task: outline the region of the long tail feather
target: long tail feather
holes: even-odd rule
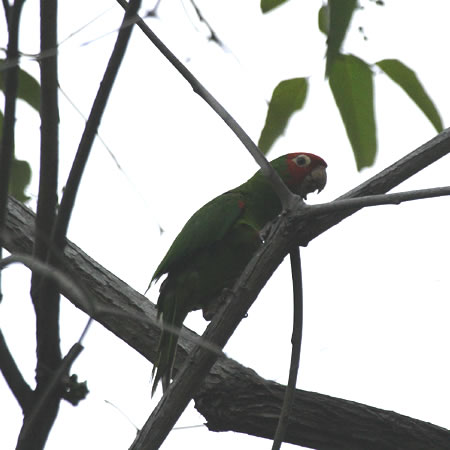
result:
[[[152,374],[153,379],[152,392],[153,396],[160,381],[164,392],[169,386],[172,375],[173,367],[175,359],[178,339],[178,335],[171,330],[163,328],[158,347],[158,357],[157,362],[154,366]],[[180,329],[188,313],[183,308],[178,306],[176,299],[173,299],[163,298],[161,304],[160,315],[162,316],[163,324],[168,324],[176,327]]]

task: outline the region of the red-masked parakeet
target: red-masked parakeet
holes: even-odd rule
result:
[[[277,217],[281,211],[281,203],[270,182],[259,170],[254,176],[241,185],[215,198],[203,206],[188,220],[154,273],[150,284],[167,273],[167,277],[161,285],[157,303],[158,317],[162,317],[163,322],[180,328],[189,312],[202,308],[205,319],[211,320],[217,300],[225,288],[231,288],[255,252],[262,244],[260,233],[264,226]],[[316,190],[321,191],[326,183],[326,163],[321,157],[307,153],[292,153],[277,158],[271,163],[290,190],[294,193],[306,199],[307,194]],[[178,336],[163,329],[158,349],[158,359],[153,370],[154,377],[152,394],[161,379],[164,391],[170,382],[177,344]]]

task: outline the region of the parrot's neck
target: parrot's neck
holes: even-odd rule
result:
[[[246,210],[245,215],[254,227],[260,230],[269,222],[276,218],[281,211],[282,206],[280,201],[269,180],[260,171],[238,188],[238,190],[243,191],[248,201],[246,201]]]

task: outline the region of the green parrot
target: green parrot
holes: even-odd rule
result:
[[[223,290],[232,287],[258,248],[262,245],[261,230],[281,213],[282,208],[281,203],[268,178],[258,171],[254,176],[241,185],[213,199],[197,211],[187,222],[174,241],[153,275],[149,287],[163,275],[168,274],[160,288],[160,294],[157,302],[158,318],[162,317],[163,324],[181,327],[188,313],[202,308],[205,320],[211,320],[217,308]],[[273,160],[271,164],[291,191],[305,199],[308,193],[322,190],[326,183],[326,169],[327,165],[323,159],[310,153],[291,153]],[[158,348],[158,358],[153,370],[152,396],[160,380],[165,391],[171,380],[178,338],[176,334],[163,329]]]

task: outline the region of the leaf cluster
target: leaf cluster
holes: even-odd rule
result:
[[[318,29],[327,36],[327,46],[325,68],[325,74],[352,148],[357,168],[359,170],[373,165],[377,154],[377,139],[374,100],[374,80],[377,73],[375,69],[385,74],[400,88],[406,93],[431,123],[437,132],[441,132],[443,128],[442,120],[436,107],[414,71],[397,59],[384,59],[371,64],[360,57],[352,54],[347,54],[342,51],[343,44],[352,22],[352,17],[358,6],[357,0],[330,0],[318,10]],[[288,123],[293,114],[303,108],[306,100],[309,81],[307,77],[282,80],[274,89],[269,105],[265,123],[260,136],[258,144],[263,153],[269,152],[275,141],[284,133]],[[266,13],[287,2],[287,0],[261,0],[261,10]],[[375,2],[382,7],[383,2]]]

